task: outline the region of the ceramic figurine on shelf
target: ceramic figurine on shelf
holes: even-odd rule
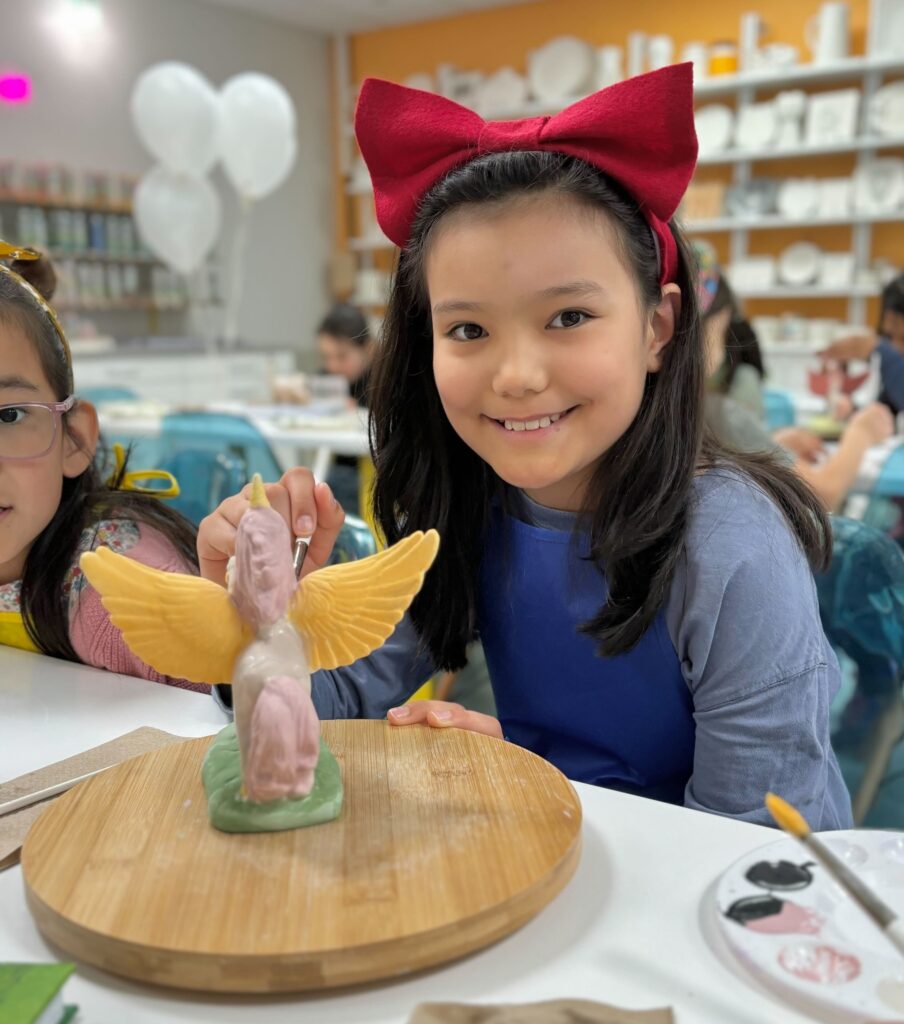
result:
[[[234,684],[235,724],[221,731],[209,751],[202,771],[212,824],[227,831],[277,830],[326,821],[338,815],[342,798],[341,778],[334,759],[320,738],[319,721],[310,696],[312,672],[347,665],[377,649],[389,636],[409,606],[435,556],[439,542],[437,532],[415,533],[388,549],[361,560],[321,569],[296,582],[289,530],[281,516],[269,506],[260,476],[254,478],[250,508],[240,521],[226,589],[199,577],[154,570],[104,548],[82,556],[81,567],[132,651],[157,670],[197,682]]]

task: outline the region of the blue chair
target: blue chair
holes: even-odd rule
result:
[[[900,757],[903,763],[894,765],[896,778],[904,764],[904,748],[896,750],[904,732],[904,554],[890,537],[862,522],[833,516],[834,555],[828,571],[816,577],[820,614],[826,634],[835,649],[848,657],[856,668],[856,683],[840,712],[840,724],[834,729],[833,740],[853,799],[854,819],[859,826],[877,803],[869,825],[904,827],[904,801],[897,797],[883,810],[876,801],[894,758]]]
[[[124,401],[136,401],[141,397],[133,389],[116,386],[95,386],[81,389],[77,389],[77,397],[96,405],[107,402]]]
[[[254,473],[260,473],[264,480],[275,480],[282,476],[282,469],[269,444],[253,423],[243,417],[229,414],[198,411],[175,413],[163,417],[160,437],[161,457],[164,462],[172,458],[180,451],[206,452],[215,455],[221,454],[239,462],[243,469],[244,478],[239,488],[251,479]]]
[[[180,490],[179,496],[168,500],[171,506],[197,525],[226,498],[240,491],[245,483],[245,469],[242,462],[222,453],[184,449],[163,460],[160,468],[170,472],[177,480]]]
[[[769,388],[763,390],[763,402],[765,419],[767,428],[770,432],[784,427],[793,426],[796,420],[796,410],[790,395],[786,392]]]
[[[900,543],[904,543],[904,440],[889,453],[881,468],[870,495],[869,501],[862,517],[864,522],[896,538]]]

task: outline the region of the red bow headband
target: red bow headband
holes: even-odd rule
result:
[[[677,247],[667,223],[676,210],[694,170],[697,146],[693,115],[692,64],[684,63],[641,75],[599,91],[554,115],[488,123],[473,111],[443,97],[376,79],[367,79],[362,86],[355,115],[356,138],[372,178],[378,223],[396,245],[405,246],[419,202],[432,186],[453,169],[483,154],[516,150],[557,152],[581,158],[618,182],[635,198],[657,241],[660,255],[660,284],[674,280],[677,267]]]

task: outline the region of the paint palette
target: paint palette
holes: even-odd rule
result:
[[[718,882],[715,898],[720,929],[741,964],[788,1003],[823,1020],[861,1024],[870,1020],[904,1024],[904,958],[796,840],[786,838],[747,854],[728,869]],[[821,839],[900,914],[904,914],[904,833],[856,830],[824,834]]]

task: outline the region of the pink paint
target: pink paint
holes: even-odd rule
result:
[[[767,934],[819,934],[824,923],[824,918],[808,908],[801,906],[789,901],[784,901],[780,913],[745,922],[749,930]]]
[[[310,697],[304,687],[289,675],[269,678],[255,703],[252,716],[249,751],[243,767],[243,780],[248,798],[260,802],[308,795],[313,787],[320,746],[319,720]]]
[[[241,617],[256,629],[273,624],[285,615],[297,586],[293,568],[289,530],[281,515],[271,508],[251,508],[241,517],[236,538],[235,568],[230,578],[230,593]]]
[[[26,103],[30,101],[32,89],[30,77],[24,74],[12,73],[0,74],[0,102],[12,104]]]
[[[846,984],[857,978],[861,972],[861,962],[853,955],[844,953],[830,946],[824,945],[802,945],[785,947],[779,954],[778,962],[787,972],[803,980],[830,985]]]

